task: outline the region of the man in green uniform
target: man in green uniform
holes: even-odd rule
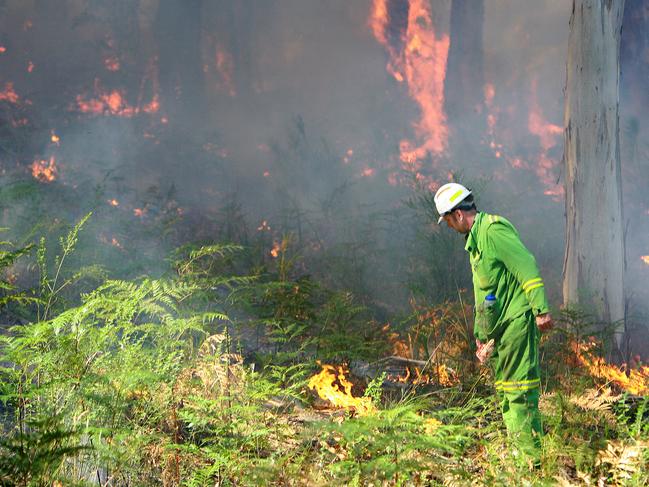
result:
[[[476,313],[474,331],[478,350],[476,354],[481,363],[490,358],[495,374],[495,385],[500,401],[503,419],[518,456],[537,467],[540,463],[540,439],[542,431],[538,407],[540,380],[538,345],[540,332],[552,329],[552,321],[543,283],[535,258],[523,244],[514,226],[503,217],[477,211],[471,191],[458,183],[449,183],[442,186],[435,195],[435,203],[440,216],[438,223],[445,221],[449,227],[466,236],[465,248],[469,254],[472,271]]]

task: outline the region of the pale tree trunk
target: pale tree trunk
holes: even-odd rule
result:
[[[573,0],[567,66],[565,114],[566,212],[566,247],[563,282],[563,297],[565,305],[576,305],[593,313],[602,322],[615,323],[615,339],[618,351],[622,352],[625,312],[624,273],[625,263],[618,122],[619,58],[620,38],[624,0]]]

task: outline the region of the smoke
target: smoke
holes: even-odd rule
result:
[[[94,209],[96,238],[109,257],[130,262],[129,272],[142,272],[173,246],[191,239],[234,239],[265,242],[270,247],[285,233],[295,233],[300,251],[312,260],[311,271],[331,257],[341,258],[347,265],[318,271],[335,285],[349,286],[391,306],[405,305],[409,291],[403,282],[414,257],[407,255],[425,224],[403,205],[415,185],[433,188],[449,179],[449,172],[463,173],[464,181],[479,184],[478,203],[483,210],[504,214],[517,224],[525,241],[537,256],[558,303],[563,243],[563,206],[561,184],[563,90],[570,4],[564,0],[488,1],[475,20],[471,18],[470,2],[456,1],[455,8],[469,5],[460,21],[450,0],[307,1],[303,0],[242,1],[71,0],[56,2],[7,0],[0,5],[0,89],[11,83],[20,100],[17,104],[0,98],[2,123],[16,126],[2,132],[1,160],[6,188],[29,176],[33,161],[56,159],[58,179],[50,183],[36,182],[33,196],[4,203],[3,223],[28,231],[38,218],[27,215],[37,199],[47,218],[73,219]],[[627,116],[622,109],[624,155],[633,150],[633,175],[642,174],[647,150],[639,141],[647,126],[641,113]],[[643,248],[649,254],[646,234],[630,233],[630,266],[644,281],[649,270],[636,258]],[[436,71],[437,85],[427,78],[426,61],[437,62],[443,53],[457,66],[445,73]],[[626,217],[646,220],[647,198],[636,191]],[[483,35],[474,35],[463,48],[457,44],[470,24],[477,21]],[[438,118],[426,120],[426,98],[434,88]],[[436,124],[445,124],[449,142],[429,143]],[[378,3],[387,16],[379,30],[369,22]]]

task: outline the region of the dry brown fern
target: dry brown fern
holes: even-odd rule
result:
[[[619,485],[632,478],[632,476],[640,470],[644,461],[644,450],[649,449],[649,441],[644,441],[634,440],[630,442],[626,442],[622,440],[614,440],[608,442],[606,448],[599,451],[596,462],[596,466],[603,470],[606,475],[615,485]]]
[[[615,419],[611,411],[611,405],[623,396],[619,394],[614,394],[610,388],[606,387],[596,388],[588,389],[579,396],[574,395],[569,398],[570,403],[584,410],[597,412],[607,419],[612,421]]]

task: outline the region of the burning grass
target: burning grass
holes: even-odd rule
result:
[[[629,367],[625,364],[618,366],[608,364],[605,359],[596,355],[593,351],[599,346],[596,341],[592,340],[588,342],[578,342],[574,341],[571,346],[575,356],[579,362],[594,378],[606,381],[621,390],[636,395],[645,396],[649,396],[649,366],[638,365],[634,368]]]

